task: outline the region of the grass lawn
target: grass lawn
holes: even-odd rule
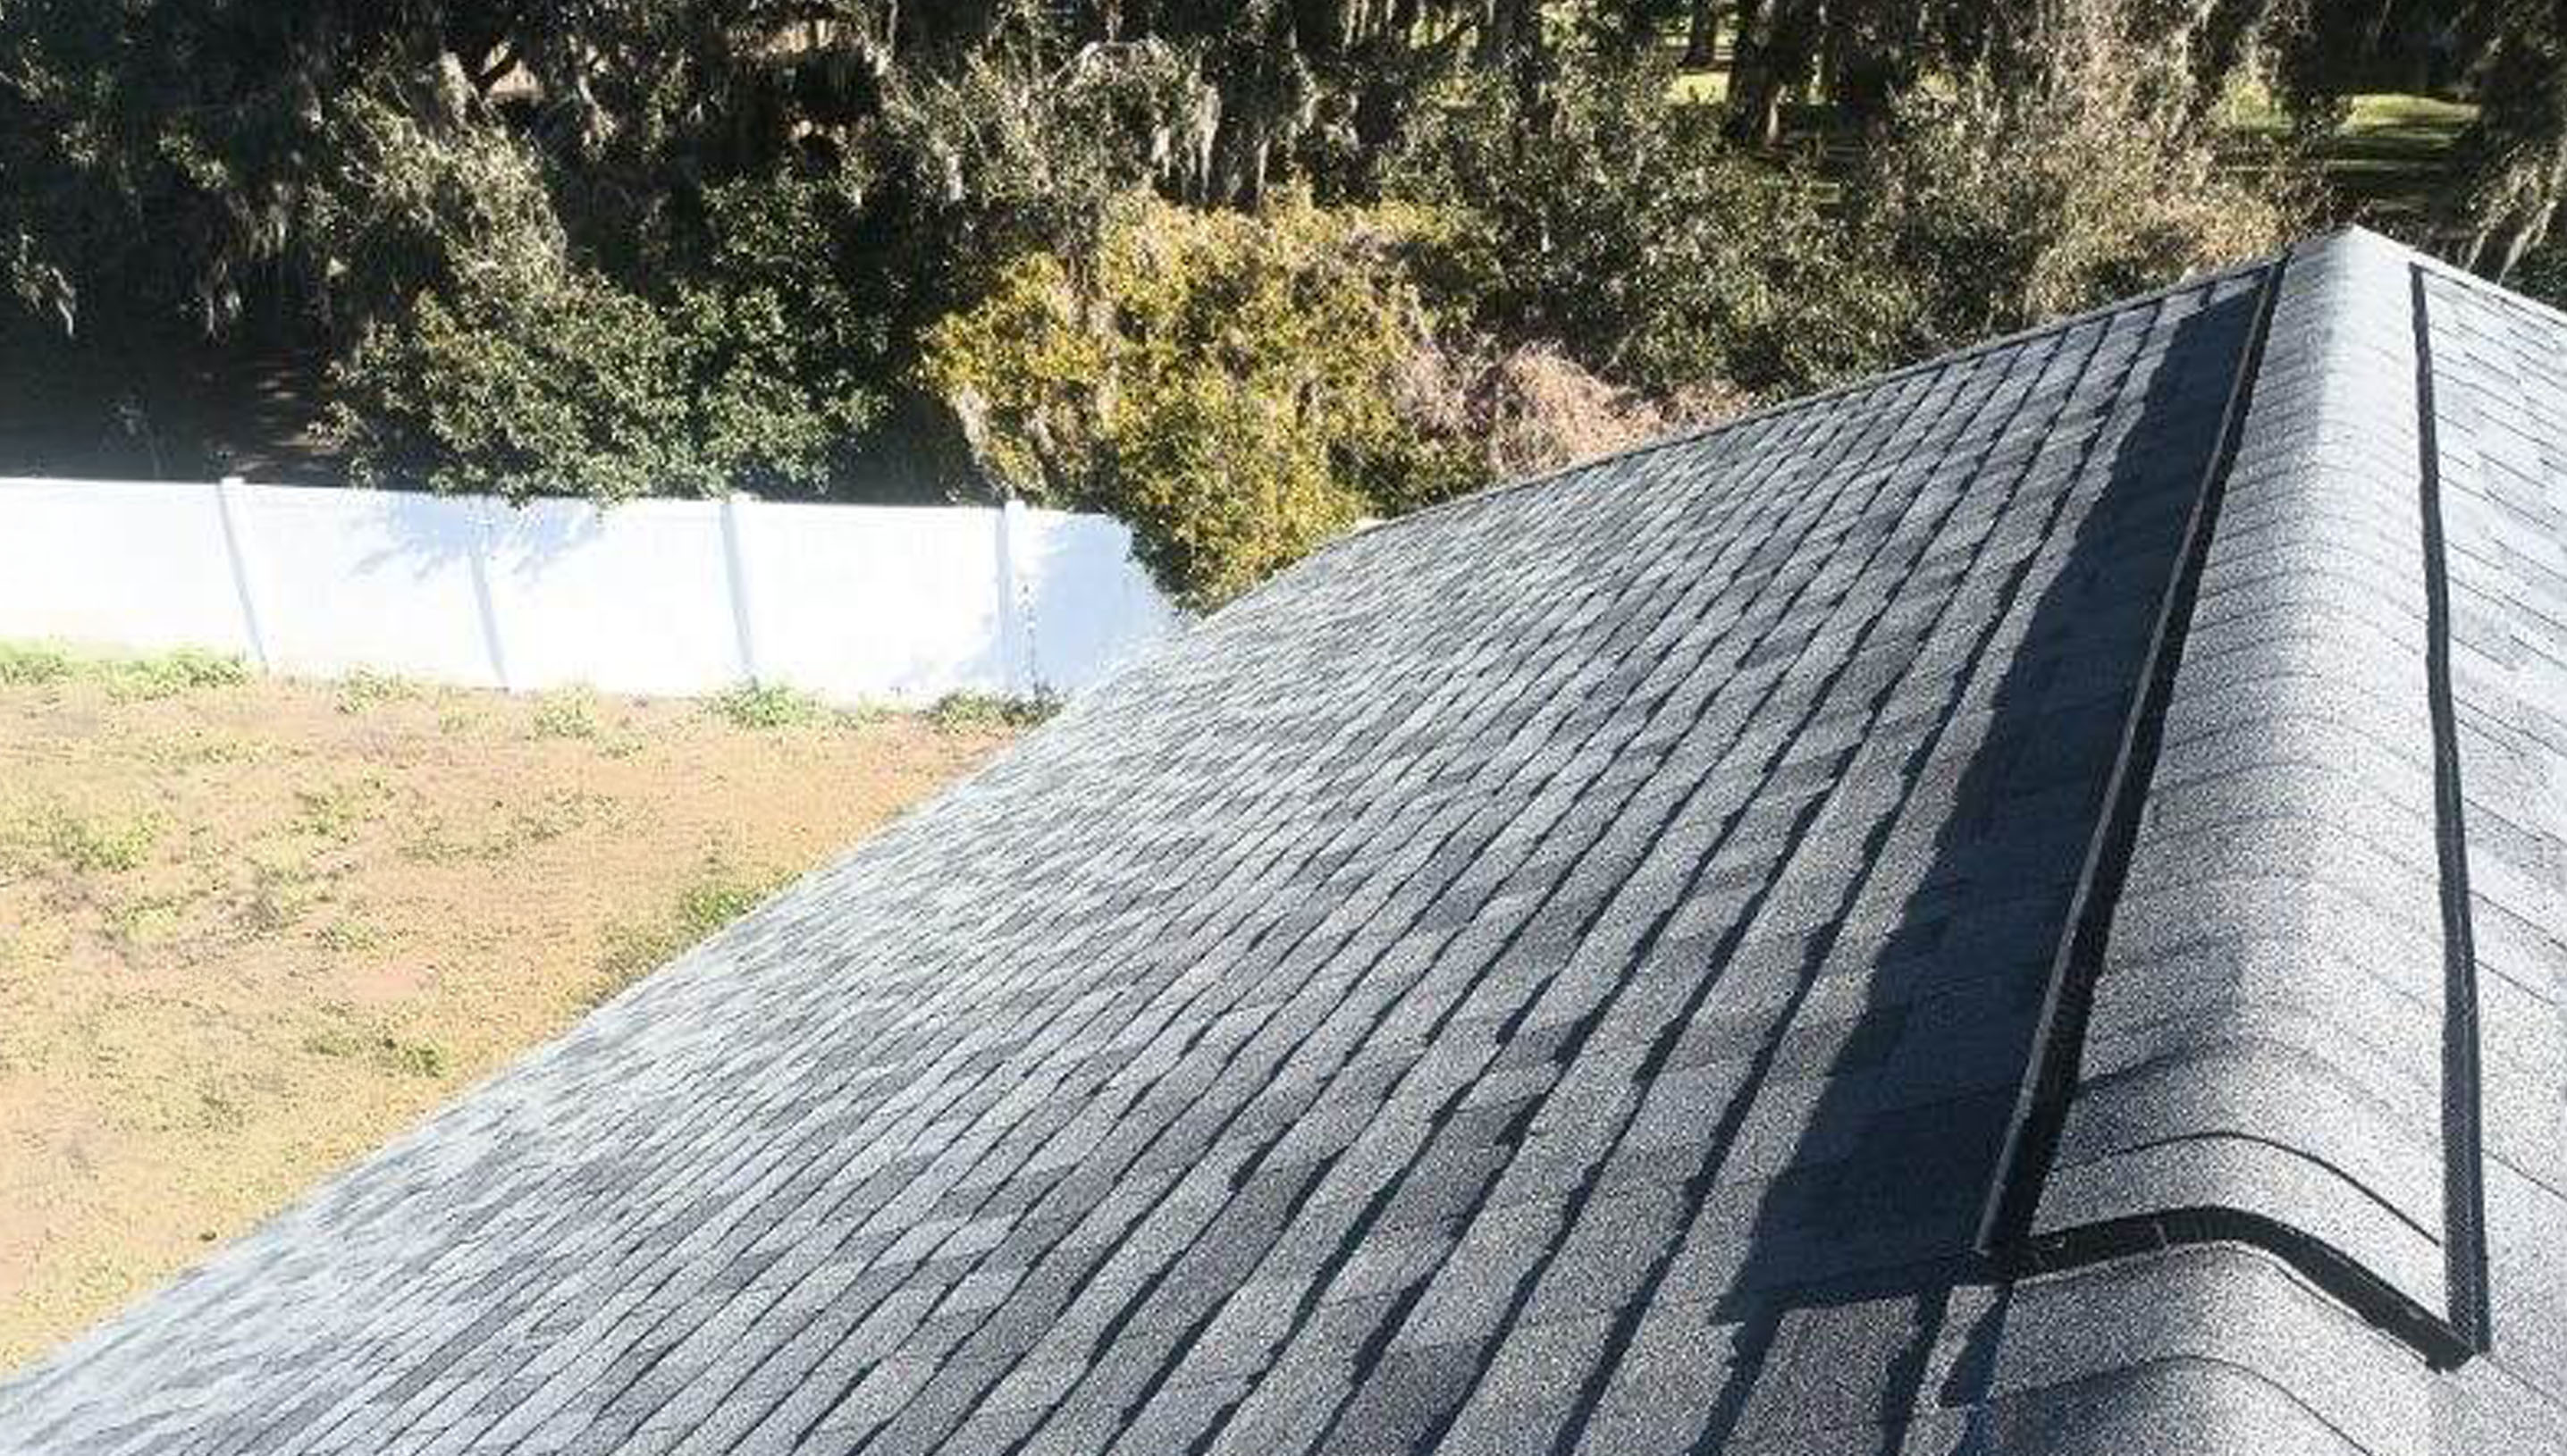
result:
[[[2313,144],[2313,156],[2335,194],[2339,213],[2381,229],[2410,235],[2424,224],[2445,200],[2456,140],[2477,115],[2475,106],[2409,94],[2382,93],[2353,96],[2341,127]],[[2259,84],[2239,83],[2224,102],[2220,119],[2237,140],[2241,163],[2257,148],[2285,137],[2290,122]],[[1786,107],[1786,134],[1804,145],[1820,145],[1832,169],[1842,169],[1857,159],[1856,139],[1834,110],[1820,104]],[[1680,101],[1715,105],[1726,101],[1730,77],[1726,66],[1678,75],[1671,94]],[[1928,77],[1928,90],[1943,85]]]
[[[376,677],[329,685],[255,681],[219,658],[109,665],[0,645],[0,1370],[18,1363],[167,1278],[582,1014],[597,1001],[996,751],[1016,729],[1015,715],[966,702],[930,716],[849,717],[776,692],[734,694],[710,705],[433,690]]]
[[[2372,94],[2353,97],[2346,120],[2333,134],[2316,142],[2313,153],[2346,210],[2372,225],[2401,230],[2425,220],[2445,197],[2456,141],[2477,114],[2473,106],[2405,94]],[[2229,119],[2240,134],[2260,140],[2281,136],[2287,120],[2262,97],[2249,93],[2233,98]]]

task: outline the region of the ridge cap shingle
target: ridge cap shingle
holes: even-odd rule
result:
[[[2043,1150],[2019,1207],[2016,1253],[2047,1266],[2115,1256],[2153,1241],[2233,1240],[2264,1245],[2435,1361],[2455,1363],[2476,1347],[2474,1136],[2452,1110],[2475,1105],[2473,1065],[2450,1054],[2474,1023],[2474,1000],[2454,979],[2441,894],[2449,863],[2437,777],[2435,646],[2429,599],[2438,566],[2419,480],[2429,419],[2422,409],[2412,249],[2351,228],[2298,246],[2287,257],[2236,448],[2163,711],[2162,731],[2097,948],[2083,966],[2063,965],[2066,1031],[2044,1051],[2074,1074],[2055,1073]],[[2256,945],[2299,940],[2321,952],[2295,964],[2319,981],[2294,1008],[2242,994]],[[2348,684],[2294,670],[2310,642],[2360,677]],[[2274,576],[2265,565],[2278,554],[2327,561],[2329,571]],[[2397,1090],[2427,1067],[2438,1095],[2420,1104]],[[2442,1007],[2442,1019],[2420,1026],[2413,1006]],[[2362,795],[2330,791],[2344,773],[2358,775]],[[2222,882],[2251,892],[2203,897],[2198,887]]]

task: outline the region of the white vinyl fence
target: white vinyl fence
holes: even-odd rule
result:
[[[1109,519],[1019,507],[958,508],[646,500],[602,510],[581,500],[540,499],[518,508],[494,498],[256,485],[142,483],[0,478],[0,638],[47,638],[140,651],[191,647],[238,653],[266,672],[327,677],[359,669],[521,691],[576,684],[638,695],[702,695],[745,681],[789,685],[836,702],[926,701],[950,692],[1075,692],[1179,620],[1131,558],[1126,530]]]

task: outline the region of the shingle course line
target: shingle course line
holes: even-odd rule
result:
[[[1323,1268],[1318,1277],[1312,1280],[1298,1308],[1294,1324],[1278,1342],[1278,1349],[1288,1346],[1316,1312],[1318,1297],[1324,1294],[1334,1276],[1334,1268]],[[1775,629],[1797,619],[1796,605],[1804,594],[1817,584],[1817,577],[1799,584],[1788,597],[1784,598],[1763,631],[1769,634]],[[1406,1173],[1402,1172],[1376,1192],[1363,1217],[1367,1219],[1377,1219],[1404,1184]],[[1895,436],[1895,431],[1880,420],[1864,420],[1854,422],[1858,430],[1868,431],[1873,437],[1869,448],[1875,456],[1882,446]],[[1209,1328],[1213,1315],[1209,1314],[1192,1329],[1168,1367],[1172,1371],[1181,1364],[1187,1348]],[[1340,1268],[1342,1259],[1350,1252],[1353,1243],[1369,1225],[1361,1220],[1351,1229],[1340,1247],[1338,1261],[1331,1261]],[[1838,498],[1857,484],[1863,483],[1861,472],[1838,473],[1836,486]],[[1305,1185],[1303,1197],[1314,1194],[1324,1181],[1327,1169],[1323,1166],[1314,1172]],[[1541,1001],[1539,990],[1521,1002],[1515,1025],[1521,1025],[1521,1018]],[[1900,418],[1908,418],[1928,397],[1920,393],[1909,398]],[[1877,499],[1890,482],[1884,478],[1869,481],[1874,493],[1873,498]],[[1662,708],[1666,700],[1662,698],[1641,715],[1644,724]],[[1768,685],[1764,701],[1769,701],[1783,681],[1779,676]],[[1833,424],[1824,414],[1808,417],[1808,424]],[[1497,1032],[1501,1042],[1511,1037],[1512,1031],[1508,1025],[1502,1025]],[[1442,1119],[1449,1120],[1455,1107],[1450,1102],[1439,1112]],[[1789,454],[1778,451],[1774,457],[1795,460],[1806,457],[1796,452]],[[1568,883],[1565,878],[1546,891],[1546,899]],[[1252,1163],[1263,1158],[1275,1144],[1271,1143],[1253,1156]],[[1637,795],[1640,785],[1635,782],[1629,795],[1622,801],[1626,804]],[[1341,1404],[1330,1416],[1331,1426],[1344,1409]],[[1599,837],[1605,832],[1604,825],[1611,821],[1607,815],[1596,831]],[[1593,914],[1601,915],[1607,905],[1599,901]],[[1706,654],[1701,661],[1705,666],[1717,660]],[[1456,997],[1452,1005],[1456,1009],[1464,1003],[1464,998]],[[1387,1327],[1395,1321],[1386,1313],[1383,1322]],[[1219,1420],[1226,1418],[1226,1414],[1216,1419],[1215,1434],[1220,1430]],[[1679,620],[1682,614],[1670,613],[1669,620]],[[1682,808],[1680,804],[1669,812],[1670,818]],[[1497,956],[1492,956],[1487,964],[1494,967]],[[1751,648],[1746,656],[1753,656],[1755,649]],[[1440,1119],[1434,1125],[1439,1127],[1443,1124]],[[1258,1387],[1252,1382],[1251,1393]],[[1378,1030],[1378,1019],[1373,1029]],[[1698,676],[1701,668],[1694,670]],[[1742,615],[1740,621],[1748,620]]]
[[[1789,1026],[1818,983],[1815,973],[1825,965],[1832,931],[1842,932],[1845,912],[1861,891],[1865,876],[1858,874],[1844,888],[1838,911],[1805,954],[1805,974],[1797,978],[1789,1001],[1770,1019],[1773,1032],[1761,1040],[1750,1057],[1751,1072],[1741,1081],[1742,1094],[1729,1098],[1709,1135],[1702,1139],[1703,1155],[1685,1186],[1696,1201],[1708,1190],[1709,1181],[1734,1144],[1751,1106],[1747,1093],[1763,1084],[1762,1071],[1782,1049],[1781,1029]],[[1641,1285],[1644,1297],[1622,1308],[1609,1328],[1605,1350],[1590,1368],[1585,1385],[1558,1439],[1556,1450],[1564,1454],[1575,1444],[1602,1395],[1601,1380],[1611,1374],[1636,1331],[1640,1314],[1649,1305],[1644,1293],[1659,1284],[1690,1242],[1692,1228],[1689,1222],[1655,1254]],[[1675,1044],[1672,1037],[1716,992],[1725,963],[1754,927],[1776,878],[1768,878],[1708,959],[1708,974],[1701,977],[1689,1005],[1668,1021],[1642,1067],[1663,1062]],[[1939,722],[1911,750],[1903,789],[1879,816],[1865,841],[1875,848],[1902,813],[1918,782],[1915,776],[1966,690],[1969,674],[1956,674]],[[1520,1278],[1516,1300],[1492,1341],[1502,1340],[1564,1246],[1556,1244]],[[1831,802],[1823,796],[1807,805],[1783,834],[1782,858],[1788,860],[1800,852],[1807,830]],[[1595,1181],[1609,1164],[1610,1154],[1628,1135],[1640,1108],[1635,1103],[1617,1127],[1605,1157],[1597,1160],[1588,1180],[1577,1193],[1581,1200],[1594,1197]],[[1991,613],[1969,661],[1974,669],[1988,639],[2002,626],[2004,612]],[[2053,502],[2040,536],[2046,541],[2065,512],[2070,497],[2063,491]],[[1892,701],[1892,688],[1886,685],[1875,693],[1866,712],[1874,724]],[[2026,472],[2019,470],[2010,475],[2004,492],[2007,505],[2022,491]],[[1946,595],[1921,633],[1929,637],[1955,599]],[[2036,556],[2029,552],[2018,561],[2010,581],[2017,586]],[[1966,496],[1956,492],[1944,501],[1945,521],[1949,521]],[[2081,358],[2081,369],[2094,367],[2100,333]],[[1707,1439],[1717,1442],[1724,1420],[1715,1411]],[[1855,747],[1845,750],[1848,758],[1871,738],[1867,732],[1855,733]],[[1974,550],[1985,551],[1991,532],[1974,537]],[[1813,713],[1829,701],[1824,690],[1813,698]],[[1925,533],[1927,544],[1942,537],[1941,526]],[[1846,782],[1839,772],[1827,778],[1832,787]],[[2063,342],[2077,336],[2070,331],[2053,337]],[[1574,1226],[1577,1205],[1572,1205],[1569,1223]],[[1866,632],[1877,625],[1877,617],[1863,627]],[[1982,470],[1963,472],[1976,477]]]
[[[1104,1248],[1104,1251],[1099,1251],[1099,1259],[1096,1259],[1096,1264],[1091,1265],[1091,1278],[1095,1269],[1104,1269],[1104,1267],[1111,1257],[1111,1248]],[[1346,1050],[1353,1050],[1353,1045],[1360,1045],[1360,1042],[1350,1042],[1350,1046]],[[1420,903],[1420,915],[1424,908]]]

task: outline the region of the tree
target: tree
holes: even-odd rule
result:
[[[1990,64],[1962,74],[1947,97],[1912,94],[1848,181],[1845,225],[1883,272],[1907,288],[1914,310],[1911,347],[1922,353],[2026,328],[2183,277],[2274,251],[2307,226],[2318,210],[2314,182],[2277,154],[2255,171],[2239,171],[2192,104],[2190,58],[2093,0],[2054,13],[2043,71],[2031,85],[2005,85]]]
[[[2567,8],[2544,0],[2493,0],[2488,12],[2494,38],[2485,64],[2480,113],[2461,139],[2465,183],[2461,194],[2467,232],[2464,263],[2501,279],[2509,277],[2531,251],[2548,237],[2567,187]]]
[[[2199,167],[2212,102],[2259,56],[2309,123],[2415,52],[2487,87],[2459,226],[2488,268],[2514,267],[2546,234],[2565,172],[2557,7],[2532,0],[4,0],[0,18],[0,325],[63,351],[151,361],[183,337],[321,356],[358,465],[390,481],[620,491],[844,488],[865,461],[968,458],[950,410],[922,371],[932,336],[1010,286],[1031,255],[1087,269],[1128,198],[1145,190],[1180,212],[1269,216],[1287,195],[1325,212],[1422,201],[1443,221],[1443,242],[1377,265],[1425,292],[1439,318],[1441,419],[1496,420],[1497,361],[1615,418],[1668,409],[1689,391],[1794,391],[2101,286],[2212,255],[2220,177]],[[2142,65],[2121,112],[2068,105],[2095,89],[2065,62],[2098,14]],[[1737,60],[1728,112],[1671,101],[1675,46],[1706,62],[1727,35]],[[1792,97],[1829,104],[1827,150],[1778,146]],[[2158,179],[2117,211],[2103,181],[2062,170],[2062,155]],[[1966,243],[2009,261],[1973,272],[1946,254]]]
[[[1874,279],[1821,209],[1815,177],[1725,141],[1714,109],[1675,102],[1664,63],[1630,66],[1591,64],[1569,67],[1537,115],[1528,115],[1518,91],[1496,78],[1478,75],[1453,82],[1435,125],[1413,137],[1390,172],[1393,194],[1434,205],[1461,220],[1436,286],[1454,307],[1474,310],[1479,325],[1510,345],[1550,344],[1609,382],[1665,399],[1704,385],[1769,394],[1807,388],[1893,355]]]
[[[881,325],[834,260],[851,230],[845,178],[791,174],[731,181],[707,194],[711,252],[698,274],[658,297],[625,286],[554,248],[486,258],[367,333],[334,370],[337,426],[357,480],[495,492],[519,499],[536,493],[583,494],[610,501],[643,494],[819,493],[839,472],[844,452],[881,412]]]
[[[1771,146],[1781,136],[1783,100],[1811,84],[1824,36],[1825,0],[1765,0],[1751,15],[1743,11],[1737,33],[1729,98],[1729,133],[1734,140]]]

